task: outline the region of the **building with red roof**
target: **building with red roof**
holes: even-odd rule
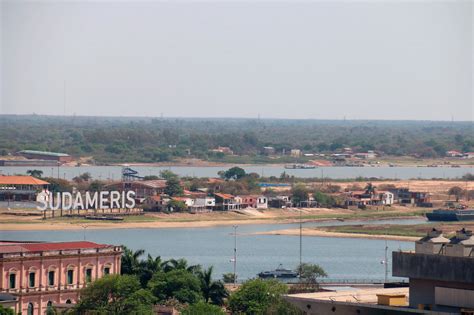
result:
[[[15,313],[30,314],[45,314],[48,307],[61,306],[76,303],[79,297],[79,291],[91,282],[108,274],[120,274],[122,248],[118,246],[97,243],[86,241],[60,242],[34,242],[0,241],[0,267],[2,275],[0,279],[0,293],[16,296],[16,303],[14,307]]]
[[[0,201],[36,201],[37,194],[48,187],[49,183],[43,180],[30,176],[12,176],[0,175]]]

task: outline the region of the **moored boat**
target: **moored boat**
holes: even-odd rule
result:
[[[279,267],[274,270],[270,271],[264,271],[259,273],[258,276],[261,278],[295,278],[299,275],[294,271],[289,269],[284,269],[280,263]]]

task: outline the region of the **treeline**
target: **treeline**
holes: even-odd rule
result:
[[[130,118],[66,117],[40,116],[0,116],[0,156],[26,149],[66,152],[75,156],[93,156],[97,163],[118,162],[152,162],[169,161],[175,158],[189,156],[209,160],[225,159],[223,153],[213,153],[209,151],[219,146],[226,146],[231,148],[235,154],[254,157],[256,161],[265,162],[269,159],[261,158],[263,146],[273,146],[277,152],[288,151],[295,148],[308,152],[330,153],[345,147],[351,147],[357,151],[373,150],[394,156],[415,155],[428,158],[444,156],[446,150],[474,151],[473,126],[471,122],[383,121],[264,120],[248,119],[176,119]]]

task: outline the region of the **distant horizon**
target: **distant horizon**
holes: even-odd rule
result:
[[[129,116],[107,115],[85,115],[39,114],[31,113],[33,114],[0,114],[0,117],[39,117],[78,118],[93,118],[132,119],[142,120],[147,119],[161,119],[168,120],[172,119],[193,120],[223,120],[227,119],[234,120],[256,120],[269,121],[273,120],[292,121],[315,121],[356,122],[417,122],[450,123],[474,123],[474,120],[433,120],[411,119],[371,119],[361,118],[347,119],[305,118],[283,118],[261,117],[224,117],[226,116],[219,117],[193,116],[195,117],[187,116]]]

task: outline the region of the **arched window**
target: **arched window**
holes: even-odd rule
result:
[[[48,285],[50,286],[54,286],[55,284],[56,273],[57,267],[55,266],[49,266],[48,271]]]
[[[16,289],[17,272],[16,269],[10,269],[9,272],[9,288],[12,289]]]
[[[33,315],[34,313],[34,305],[31,303],[28,304],[27,315]]]
[[[69,299],[67,299],[66,302],[66,304],[71,304],[71,300]]]
[[[47,304],[47,312],[49,311],[50,313],[53,309],[52,303],[53,305],[52,301],[48,301]]]
[[[74,274],[75,266],[73,265],[69,265],[67,268],[66,278],[68,286],[74,283]]]
[[[112,265],[111,263],[108,263],[104,265],[103,272],[104,277],[105,275],[109,275],[111,271]]]

